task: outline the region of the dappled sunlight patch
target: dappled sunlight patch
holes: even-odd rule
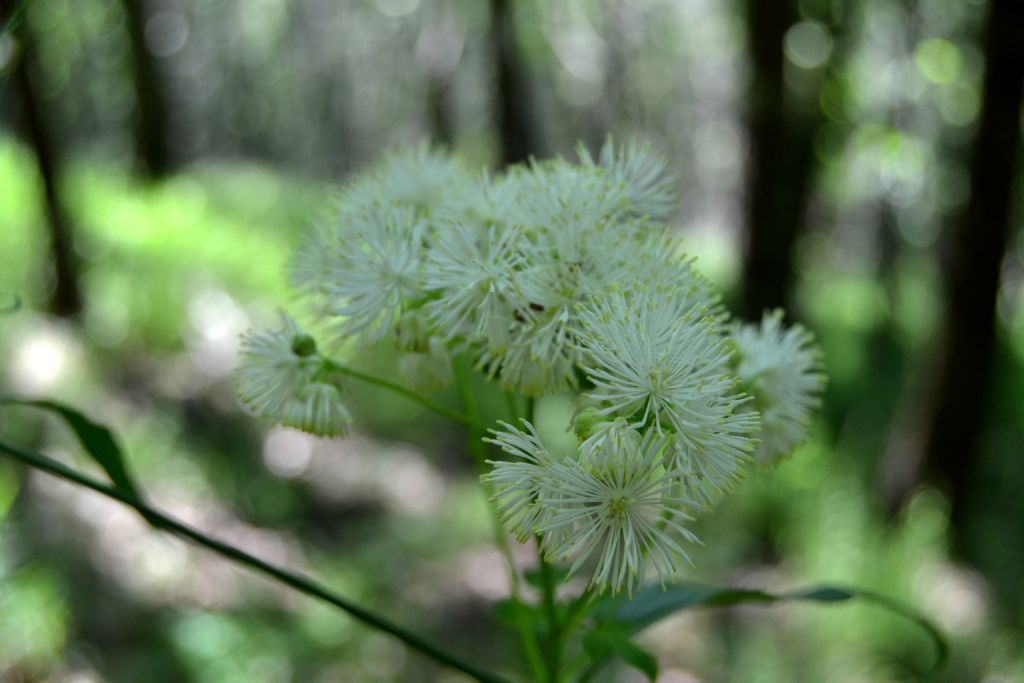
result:
[[[248,315],[223,288],[207,287],[196,292],[188,302],[187,313],[192,328],[186,336],[192,362],[211,379],[222,378],[230,374],[237,362],[240,336],[250,323]]]
[[[35,315],[25,315],[5,336],[4,342],[12,345],[6,365],[6,373],[12,389],[25,396],[34,397],[47,396],[57,388],[67,385],[71,375],[78,375],[84,351],[81,338],[70,324],[61,320]]]
[[[974,570],[944,560],[922,565],[915,574],[913,587],[920,603],[942,628],[957,637],[977,633],[989,619],[991,608],[991,589],[981,574]]]
[[[89,548],[89,557],[98,570],[132,593],[136,600],[150,605],[188,605],[210,609],[224,609],[248,603],[253,585],[271,591],[282,605],[295,605],[296,596],[283,588],[253,577],[218,558],[149,527],[139,515],[121,505],[59,480],[41,477],[33,480],[33,489],[46,503],[46,515],[55,535],[80,542]],[[304,554],[294,539],[283,533],[256,527],[241,520],[219,503],[180,489],[176,483],[174,489],[150,491],[157,503],[179,519],[272,563],[302,568],[306,565]]]
[[[297,430],[286,428],[274,428],[266,437],[263,444],[262,454],[264,464],[272,474],[283,479],[293,479],[301,476],[306,473],[312,461],[317,441],[312,435]]]
[[[28,563],[17,570],[0,574],[0,664],[7,666],[21,666],[28,670],[35,668],[42,670],[63,650],[69,634],[70,622],[66,591],[63,580],[47,567],[38,563]]]
[[[435,516],[443,503],[446,483],[440,472],[426,460],[421,452],[403,444],[385,444],[355,433],[346,440],[316,440],[309,460],[301,475],[302,479],[310,485],[317,496],[333,502],[360,502],[383,503],[385,507],[401,514]],[[275,457],[287,460],[289,456],[276,455]],[[280,439],[297,437],[274,437]]]

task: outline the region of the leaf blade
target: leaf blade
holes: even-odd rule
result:
[[[42,399],[18,399],[7,397],[0,397],[0,404],[6,404],[33,407],[48,411],[61,417],[75,435],[83,449],[105,472],[114,486],[123,492],[139,498],[139,490],[125,465],[122,451],[110,429],[92,420],[79,411],[57,401]]]
[[[627,664],[643,672],[651,682],[656,680],[659,668],[656,659],[651,653],[635,644],[629,637],[629,633],[622,629],[611,625],[588,632],[584,637],[584,648],[594,661],[599,661],[613,654]]]
[[[605,615],[613,624],[635,633],[681,610],[699,607],[723,607],[755,603],[767,605],[785,602],[805,601],[826,604],[843,603],[858,599],[883,608],[901,616],[920,627],[933,643],[937,658],[930,670],[939,670],[948,660],[949,646],[939,629],[920,613],[898,601],[870,590],[844,586],[817,585],[784,593],[774,593],[753,589],[721,588],[699,584],[681,582],[664,589],[654,585],[641,590],[633,600],[615,599],[606,604]]]

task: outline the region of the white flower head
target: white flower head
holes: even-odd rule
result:
[[[522,420],[526,432],[504,422],[499,422],[503,430],[492,430],[494,438],[484,438],[517,460],[511,461],[488,461],[492,466],[492,470],[481,477],[483,483],[493,489],[493,496],[502,520],[510,531],[522,542],[540,532],[540,528],[551,514],[551,508],[540,500],[541,483],[548,475],[548,467],[557,460],[543,445],[534,427],[527,420]]]
[[[275,329],[257,332],[249,332],[243,335],[241,346],[241,362],[235,372],[235,381],[238,394],[242,402],[258,415],[276,419],[282,414],[284,405],[319,371],[321,365],[315,353],[315,344],[311,338],[304,334],[290,317],[282,315],[281,327]]]
[[[378,172],[381,184],[387,187],[389,196],[394,202],[412,205],[429,214],[432,208],[440,204],[444,195],[451,192],[452,187],[470,182],[470,175],[462,165],[451,155],[422,145],[413,150],[397,154],[386,160]]]
[[[576,384],[575,366],[578,355],[574,348],[568,307],[554,307],[544,308],[534,304],[537,308],[527,307],[516,312],[523,319],[513,331],[510,342],[504,350],[488,347],[481,356],[480,365],[492,376],[500,370],[500,383],[503,388],[518,391],[528,396],[535,397],[567,388]]]
[[[318,352],[314,339],[301,331],[291,318],[282,315],[282,325],[276,329],[259,332],[250,332],[243,336],[241,360],[235,374],[236,388],[241,401],[256,414],[282,424],[323,436],[338,436],[346,433],[352,419],[342,401],[336,375],[326,361]]]
[[[319,293],[327,302],[329,313],[342,318],[341,327],[347,335],[359,334],[366,343],[376,343],[392,330],[403,311],[423,298],[421,270],[426,226],[410,209],[383,209],[369,214],[346,216],[351,222],[333,242],[327,260],[329,266],[324,280],[319,283]]]
[[[437,330],[449,339],[462,338],[472,341],[483,340],[491,347],[507,347],[517,305],[522,298],[515,276],[524,261],[521,230],[517,228],[500,229],[492,225],[486,232],[478,233],[460,224],[454,224],[434,237],[424,270],[425,289],[438,295],[426,305],[426,310]]]
[[[679,473],[681,485],[690,497],[705,507],[710,507],[724,494],[742,479],[746,466],[752,459],[751,454],[757,445],[761,420],[758,412],[741,409],[735,412],[727,410],[716,423],[708,421],[702,429],[674,434],[668,451],[670,466]]]
[[[717,421],[719,414],[706,415],[700,410],[707,402],[731,395],[735,381],[728,373],[728,351],[713,322],[703,317],[700,310],[680,311],[678,292],[642,290],[633,294],[614,293],[594,300],[580,309],[582,323],[581,348],[585,355],[584,368],[594,387],[587,395],[604,404],[603,415],[636,416],[640,424],[653,424],[659,432],[667,428],[677,432],[691,431]]]
[[[527,225],[524,207],[530,203],[523,186],[528,173],[521,167],[513,167],[496,177],[485,171],[468,182],[456,183],[446,191],[440,204],[433,213],[433,217],[440,223],[460,224],[480,233],[485,233],[492,227],[503,229]]]
[[[614,593],[625,588],[630,594],[643,578],[645,566],[652,566],[662,584],[674,575],[681,561],[690,561],[680,541],[698,542],[696,536],[685,527],[692,502],[674,488],[674,475],[664,469],[666,438],[650,428],[641,434],[623,420],[614,422],[583,443],[577,460],[557,462],[548,466],[547,475],[540,483],[540,501],[552,510],[540,529],[550,534],[545,540],[544,549],[547,555],[559,561],[572,561],[570,572],[578,571],[590,558],[597,557],[591,584],[602,590],[608,588]]]
[[[324,221],[317,221],[303,238],[293,255],[289,267],[289,280],[299,291],[315,295],[320,291],[330,272],[332,255],[336,241],[335,228]]]
[[[738,479],[756,444],[757,416],[741,410],[746,398],[736,391],[736,380],[730,373],[728,349],[720,333],[718,320],[702,315],[701,309],[679,310],[689,298],[676,290],[642,289],[630,294],[617,293],[596,300],[582,309],[584,368],[594,387],[586,395],[599,406],[598,414],[625,417],[669,435],[670,443],[667,454],[670,467],[683,473],[692,493],[708,503],[712,494],[726,490]]]
[[[390,154],[373,169],[349,185],[343,193],[340,210],[340,214],[364,214],[383,210],[399,208],[412,210],[417,218],[430,219],[456,187],[461,187],[471,183],[471,176],[461,164],[447,153],[422,145],[415,148],[402,150]]]
[[[542,230],[524,248],[524,266],[513,272],[513,318],[511,342],[503,351],[490,346],[481,357],[481,363],[492,375],[499,374],[503,386],[534,396],[575,386],[577,381],[576,370],[581,358],[576,340],[582,328],[579,317],[579,305],[610,290],[622,287],[638,277],[644,263],[632,258],[638,254],[635,242],[610,223],[602,223],[585,230],[563,225]]]
[[[482,479],[495,490],[494,496],[506,525],[522,540],[540,534],[544,553],[555,561],[572,562],[570,573],[578,572],[589,560],[596,560],[591,583],[599,589],[626,590],[631,593],[643,577],[645,567],[651,565],[663,583],[674,574],[680,561],[689,561],[680,541],[698,541],[685,525],[692,503],[676,488],[674,474],[663,467],[667,439],[648,429],[644,433],[621,420],[602,424],[580,447],[576,457],[556,457],[546,449],[530,422],[523,421],[526,432],[505,423],[490,441],[518,460],[493,462],[493,470]]]
[[[556,233],[568,230],[578,232],[592,228],[623,214],[626,208],[626,197],[615,189],[615,184],[602,167],[590,165],[574,165],[560,158],[533,163],[520,179],[523,215],[519,218],[528,228]]]
[[[622,146],[616,146],[610,136],[603,145],[596,164],[582,144],[577,150],[583,165],[604,168],[618,193],[625,196],[626,214],[636,217],[649,217],[658,221],[665,221],[670,218],[675,207],[675,194],[672,187],[673,179],[666,171],[668,164],[667,159],[654,151],[649,143],[643,143],[633,140]]]
[[[719,324],[724,323],[727,313],[710,281],[696,270],[694,258],[686,255],[681,251],[678,238],[665,229],[638,229],[630,260],[634,266],[628,280],[631,290],[639,292],[644,290],[664,296],[671,291],[671,302],[680,313],[687,313],[693,310],[703,311],[706,318],[715,318]]]
[[[736,327],[731,337],[735,352],[734,360],[736,372],[745,388],[754,398],[754,407],[761,413],[761,442],[755,453],[755,459],[765,463],[776,462],[789,455],[806,437],[812,410],[819,404],[825,378],[821,371],[821,356],[811,334],[799,324],[787,329],[782,326],[782,311],[775,310],[764,314],[760,325],[749,324]]]

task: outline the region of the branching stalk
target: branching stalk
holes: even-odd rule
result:
[[[247,567],[308,596],[333,605],[371,627],[392,635],[412,649],[443,665],[459,671],[481,683],[510,683],[507,679],[479,668],[446,651],[412,632],[336,594],[309,577],[271,564],[233,546],[213,538],[198,530],[172,518],[135,497],[80,473],[50,458],[0,441],[0,450],[26,465],[87,488],[133,508],[155,527],[178,536],[207,549],[233,562]]]
[[[400,384],[359,371],[329,358],[324,358],[326,365],[331,369],[354,378],[399,394],[441,415],[459,422],[482,433],[486,430],[486,426],[477,419],[443,405],[405,387]]]

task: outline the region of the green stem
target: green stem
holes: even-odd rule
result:
[[[563,633],[557,614],[555,581],[551,566],[544,557],[542,545],[542,536],[537,534],[535,540],[541,578],[543,607],[548,626],[548,635],[547,650],[549,679],[552,683],[556,683],[560,680]],[[536,399],[528,397],[526,403],[526,414],[528,419],[535,424],[536,418]]]
[[[562,634],[556,607],[556,590],[553,571],[551,566],[544,557],[541,545],[542,538],[539,534],[536,539],[538,557],[540,566],[543,606],[549,629],[548,648],[548,660],[549,680],[553,683],[557,683],[560,677],[562,640]]]
[[[329,358],[324,358],[325,364],[331,369],[354,378],[394,392],[414,401],[439,414],[459,422],[482,433],[486,430],[486,426],[477,419],[457,411],[432,400],[397,383],[361,372]]]
[[[485,496],[491,511],[491,521],[495,544],[503,555],[508,573],[511,597],[515,600],[520,600],[520,584],[508,540],[503,528],[493,494],[487,485],[483,483]],[[467,413],[470,420],[477,424],[482,425],[479,414],[479,409],[473,395],[469,367],[464,358],[456,358],[454,368],[455,382],[461,406]],[[518,618],[518,628],[521,644],[535,680],[539,680],[544,670],[539,649],[528,622],[522,618]],[[481,475],[488,471],[485,446],[482,438],[485,430],[481,427],[471,427],[467,440],[467,449],[474,459]]]
[[[506,403],[506,407],[508,411],[510,424],[516,425],[520,417],[520,414],[518,408],[518,403],[516,394],[510,391],[504,392]]]
[[[587,607],[589,607],[594,596],[589,585],[581,595],[576,598],[568,607],[562,623],[562,632],[568,635],[572,633],[579,624],[587,612]]]
[[[81,474],[50,458],[0,441],[0,449],[27,465],[90,489],[135,509],[157,528],[169,532],[210,550],[223,557],[267,576],[304,594],[330,604],[346,612],[367,625],[390,634],[414,650],[442,664],[459,671],[482,683],[510,683],[507,679],[478,668],[445,651],[414,633],[385,619],[371,611],[335,594],[312,579],[295,572],[272,565],[233,546],[207,536],[202,532],[172,518],[131,495]]]

